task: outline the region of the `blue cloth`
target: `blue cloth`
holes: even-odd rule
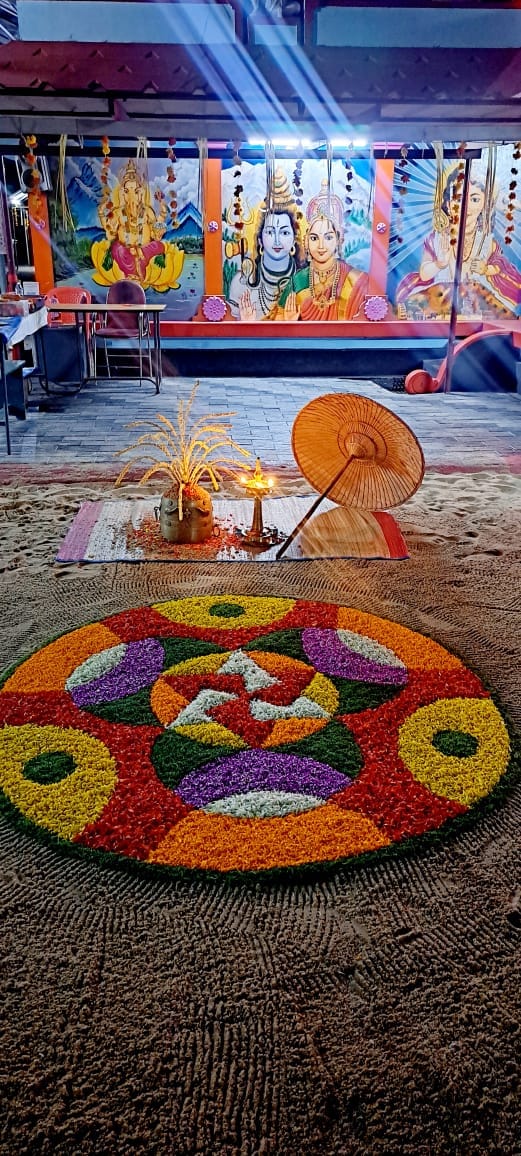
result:
[[[9,317],[0,317],[0,339],[6,347],[14,336],[21,322],[22,318],[18,316],[13,316]]]

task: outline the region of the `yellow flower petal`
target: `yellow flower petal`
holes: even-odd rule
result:
[[[420,708],[402,724],[399,733],[399,755],[415,779],[437,795],[470,806],[488,794],[497,783],[507,768],[510,756],[510,744],[507,728],[491,699],[454,698],[441,700]],[[457,730],[474,736],[479,745],[475,754],[464,757],[445,755],[434,747],[432,741],[436,733],[444,730]]]
[[[7,726],[0,730],[0,783],[6,795],[25,817],[69,841],[86,826],[97,819],[111,796],[117,780],[117,765],[103,742],[78,730],[53,726]],[[62,781],[49,784],[40,784],[24,777],[24,769],[28,762],[40,755],[54,752],[71,754],[76,768]]]

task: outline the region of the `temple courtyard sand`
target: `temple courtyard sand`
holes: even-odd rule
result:
[[[3,1152],[74,1154],[175,1152],[177,1156],[298,1156],[357,1156],[369,1153],[472,1156],[519,1150],[518,1103],[521,789],[514,784],[496,808],[449,837],[400,855],[301,878],[152,877],[73,857],[2,820],[6,1089]],[[129,443],[125,422],[174,411],[178,396],[188,397],[192,381],[168,378],[158,399],[148,385],[103,383],[12,425],[13,455],[0,458],[2,669],[67,631],[154,602],[198,596],[304,599],[351,607],[426,635],[460,658],[493,692],[518,740],[521,727],[520,624],[521,554],[520,397],[506,394],[428,395],[413,397],[347,379],[203,380],[196,400],[199,412],[234,410],[233,435],[272,468],[282,492],[309,493],[292,460],[290,438],[292,420],[307,400],[326,392],[357,392],[385,404],[410,425],[422,444],[428,469],[416,494],[395,512],[411,553],[405,561],[338,560],[261,564],[54,564],[57,550],[82,500],[113,497],[114,451]],[[120,495],[144,492],[132,482]]]

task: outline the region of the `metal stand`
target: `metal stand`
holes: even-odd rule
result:
[[[254,496],[254,506],[252,522],[250,529],[243,537],[243,541],[246,546],[255,547],[268,547],[276,545],[282,541],[282,537],[276,528],[264,528],[262,501],[265,495],[256,493]]]
[[[460,221],[456,252],[455,269],[449,326],[449,333],[446,358],[445,375],[443,386],[443,392],[450,392],[451,386],[452,367],[454,359],[458,313],[459,297],[462,271],[465,233],[467,201],[471,163],[471,159],[467,157],[465,161],[464,177],[462,191]]]

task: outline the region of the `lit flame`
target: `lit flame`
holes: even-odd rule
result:
[[[242,474],[240,481],[246,489],[252,491],[264,492],[273,488],[275,484],[275,479],[264,475],[262,471],[260,459],[257,456],[255,464],[255,470],[249,478]]]

